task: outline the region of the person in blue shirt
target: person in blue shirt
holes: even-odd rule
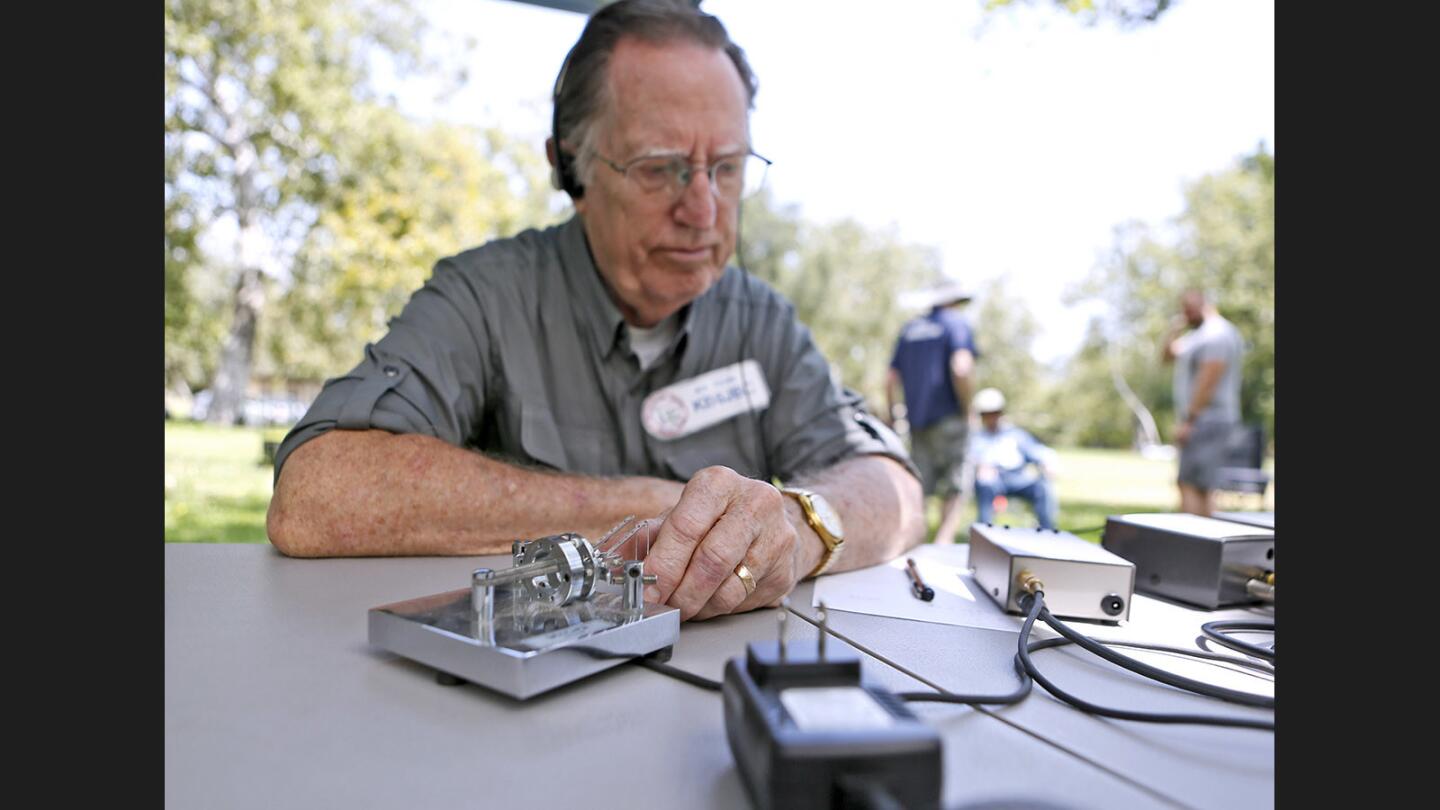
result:
[[[924,493],[942,498],[941,520],[933,542],[940,544],[950,544],[958,527],[964,490],[964,464],[969,425],[964,403],[969,403],[975,361],[979,354],[969,325],[957,309],[971,300],[971,295],[952,282],[934,292],[932,311],[907,322],[899,335],[890,366],[886,387],[888,423],[893,425],[898,417],[897,389],[903,388],[905,412],[911,439],[911,457],[920,470]]]
[[[1030,503],[1042,528],[1056,529],[1057,504],[1049,478],[1055,467],[1055,453],[1026,431],[1002,420],[1006,403],[1003,393],[995,388],[985,388],[975,394],[970,409],[980,415],[981,427],[970,438],[967,455],[974,467],[974,486],[977,505],[977,522],[992,523],[994,518],[994,501],[997,496],[1017,497]]]

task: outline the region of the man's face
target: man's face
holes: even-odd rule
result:
[[[720,277],[734,249],[739,199],[714,196],[709,177],[699,170],[678,198],[666,190],[648,192],[597,158],[583,197],[574,203],[582,218],[595,263],[627,321],[638,326],[652,326],[704,293]],[[717,158],[748,152],[747,95],[735,67],[723,51],[689,43],[651,44],[628,38],[617,45],[609,63],[609,105],[600,122],[597,142],[600,154],[622,166],[643,155],[679,155],[696,167],[706,167]]]
[[[1186,293],[1181,299],[1181,307],[1183,316],[1188,324],[1193,327],[1199,327],[1204,321],[1204,301],[1200,296]]]
[[[985,430],[989,432],[995,432],[998,428],[1002,413],[997,411],[997,412],[980,413],[980,417]]]

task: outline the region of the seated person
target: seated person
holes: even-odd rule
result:
[[[976,393],[972,401],[972,411],[980,414],[982,428],[971,435],[967,455],[974,466],[974,486],[977,505],[977,522],[993,523],[994,511],[993,501],[998,496],[1017,497],[1029,502],[1036,513],[1040,528],[1055,529],[1057,505],[1047,476],[1055,467],[1055,453],[1026,431],[1002,420],[1006,402],[1003,393],[995,388],[986,388]]]
[[[630,514],[659,526],[646,555],[646,601],[675,606],[686,621],[776,605],[804,578],[886,562],[922,540],[925,528],[918,474],[896,435],[865,410],[861,397],[831,380],[830,367],[792,305],[769,286],[733,265],[744,179],[764,177],[748,133],[756,83],[743,54],[718,21],[685,0],[618,0],[593,14],[555,82],[554,133],[547,146],[555,183],[573,199],[575,215],[563,225],[495,240],[444,260],[353,370],[330,381],[277,451],[275,487],[267,518],[268,535],[279,552],[298,557],[509,554],[513,540],[575,530],[593,539]]]

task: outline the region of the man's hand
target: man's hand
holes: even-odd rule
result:
[[[1178,446],[1182,447],[1186,445],[1191,434],[1193,426],[1189,421],[1180,423],[1176,428],[1175,433],[1175,441]]]
[[[686,485],[678,503],[667,514],[646,559],[646,573],[657,575],[657,583],[646,587],[645,601],[668,604],[681,610],[681,620],[702,619],[778,604],[817,563],[820,549],[807,549],[787,515],[784,496],[770,484],[743,476],[726,467],[716,466],[699,470]],[[755,592],[748,594],[734,568],[743,561],[756,581]]]

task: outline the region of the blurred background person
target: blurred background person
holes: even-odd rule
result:
[[[1225,462],[1230,435],[1240,425],[1240,381],[1243,347],[1239,332],[1231,322],[1221,316],[1202,291],[1189,288],[1180,297],[1181,312],[1163,343],[1162,359],[1175,365],[1172,382],[1176,417],[1175,442],[1180,448],[1177,482],[1181,498],[1181,511],[1209,517],[1214,510],[1215,473]]]
[[[904,413],[909,426],[912,458],[921,471],[925,494],[941,498],[941,519],[933,542],[939,544],[951,544],[959,523],[965,485],[965,454],[969,428],[965,404],[969,401],[978,351],[971,328],[959,309],[972,300],[972,295],[953,282],[935,290],[931,312],[906,322],[897,340],[886,382],[887,416],[892,426],[897,418],[898,391],[903,390]]]
[[[969,441],[968,456],[974,467],[974,487],[977,506],[977,522],[993,523],[996,496],[1022,499],[1030,504],[1041,528],[1055,529],[1058,506],[1050,479],[1056,468],[1054,451],[1042,444],[1029,433],[1003,419],[1006,401],[1002,392],[995,388],[985,388],[975,394],[970,410],[979,414],[981,424]]]

